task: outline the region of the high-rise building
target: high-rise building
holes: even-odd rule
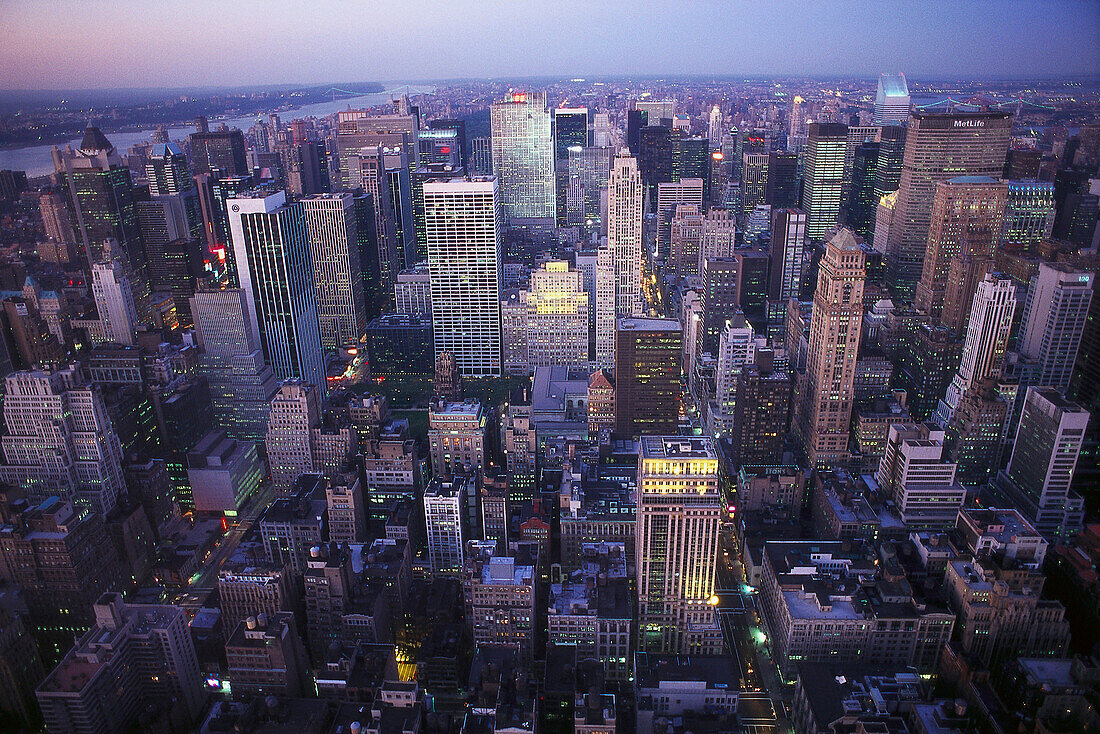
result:
[[[92,290],[106,341],[127,345],[133,345],[138,324],[138,315],[135,303],[134,290],[122,264],[117,258],[108,255],[108,259],[92,264]]]
[[[942,427],[946,427],[951,421],[962,397],[989,379],[999,379],[1012,328],[1013,316],[1016,307],[1015,286],[1011,279],[987,276],[978,286],[972,302],[960,366],[937,410],[934,420]]]
[[[841,200],[842,209],[845,208],[850,197],[854,178],[853,174],[856,155],[856,150],[860,147],[868,144],[877,145],[881,131],[880,126],[871,126],[851,124],[847,127],[844,168],[842,185]],[[865,179],[874,177],[872,171],[869,177],[864,175]],[[872,182],[869,186],[874,187]]]
[[[741,368],[736,378],[736,397],[729,440],[734,461],[739,465],[777,465],[782,459],[784,444],[788,430],[792,392],[792,384],[786,370],[773,369],[773,355],[764,356],[763,349],[756,352],[755,363]]]
[[[197,131],[190,134],[189,138],[193,169],[196,174],[209,173],[216,170],[227,176],[248,176],[251,172],[247,162],[245,141],[243,132],[236,128],[230,129],[223,124],[216,130],[210,131],[203,120]]]
[[[279,385],[272,369],[265,363],[260,342],[252,325],[253,313],[249,308],[244,291],[238,288],[213,291],[199,291],[189,300],[194,317],[196,341],[202,352],[202,370],[207,378],[215,420],[232,438],[244,441],[260,441],[266,432],[270,405]]]
[[[395,285],[395,311],[400,314],[414,315],[431,318],[431,307],[430,276],[428,265],[422,264],[399,273]]]
[[[1011,114],[1006,112],[945,113],[916,111],[911,114],[906,140],[897,200],[886,252],[889,284],[894,294],[906,300],[911,298],[922,268],[931,219],[936,182],[966,176],[999,176],[1003,169],[1011,128]]]
[[[804,264],[804,247],[806,235],[806,214],[798,209],[781,209],[773,212],[771,236],[768,288],[768,299],[786,304],[789,299],[798,297],[800,290]]]
[[[1002,230],[1000,237],[1000,247],[1011,253],[1035,254],[1042,242],[1050,238],[1053,230],[1055,214],[1054,186],[1052,182],[1026,181],[1009,181]]]
[[[469,171],[473,174],[484,176],[494,175],[493,160],[491,138],[485,137],[471,138],[471,147],[469,167]]]
[[[728,436],[732,428],[734,412],[737,401],[737,391],[738,378],[743,368],[754,362],[756,343],[753,327],[745,318],[743,313],[737,312],[726,320],[721,332],[717,356],[715,398],[708,413],[709,427],[710,433],[716,436]]]
[[[741,209],[744,214],[750,212],[758,205],[766,203],[766,192],[769,175],[769,154],[765,152],[750,152],[746,151],[743,155],[741,185]]]
[[[875,195],[876,172],[879,158],[881,144],[877,142],[865,142],[854,148],[850,176],[850,184],[844,203],[844,223],[868,242],[873,236],[876,211],[880,197]]]
[[[225,649],[227,674],[239,695],[250,697],[296,697],[303,694],[308,673],[308,658],[297,629],[294,613],[279,612],[273,615],[256,614],[239,623],[226,640]]]
[[[874,107],[873,124],[885,126],[889,125],[902,126],[906,125],[909,119],[910,95],[904,74],[880,74]]]
[[[570,149],[585,148],[589,143],[588,120],[589,110],[585,108],[573,108],[559,107],[552,110],[554,164],[556,180],[556,209],[558,226],[566,226],[566,193],[570,176],[568,161]]]
[[[123,601],[121,593],[105,593],[94,604],[95,623],[38,688],[37,695],[47,728],[51,731],[91,734],[98,731],[124,731],[138,725],[140,715],[151,705],[190,724],[195,722],[204,705],[204,682],[189,629],[187,612],[182,607],[167,605],[130,604]]]
[[[699,274],[701,244],[702,244],[704,217],[697,206],[692,204],[678,204],[670,224],[670,240],[667,264],[668,277],[674,282],[687,278],[698,278]]]
[[[202,237],[202,219],[194,179],[190,173],[186,156],[176,142],[154,144],[148,154],[145,170],[151,196],[155,197],[172,195],[181,197],[186,214],[189,236],[197,239]]]
[[[44,260],[66,264],[76,257],[73,248],[77,241],[77,237],[74,231],[72,217],[64,196],[57,189],[50,189],[42,192],[39,196],[39,210],[47,237],[54,244],[50,247],[38,246],[38,253]]]
[[[767,204],[774,209],[796,207],[799,202],[799,156],[795,153],[779,151],[769,151],[768,156],[766,183],[763,203]]]
[[[550,111],[546,106],[546,94],[541,92],[509,94],[504,101],[494,103],[491,107],[491,116],[493,172],[499,182],[501,207],[506,220],[510,226],[522,226],[553,227],[555,216],[554,150],[552,136]]]
[[[896,423],[889,426],[885,452],[876,472],[876,480],[881,491],[893,501],[904,521],[952,525],[965,498],[965,489],[955,482],[956,464],[943,460],[945,433],[930,423],[916,424]]]
[[[717,350],[721,331],[726,321],[741,308],[741,261],[735,257],[726,258],[704,258],[702,268],[702,327],[699,333],[701,351],[713,353]]]
[[[716,149],[720,148],[723,134],[722,125],[722,113],[718,105],[714,104],[709,114],[707,137],[712,149]]]
[[[475,400],[460,402],[436,402],[429,409],[428,439],[433,477],[451,477],[458,473],[474,471],[485,464],[485,443],[487,418],[480,403]]]
[[[631,142],[630,149],[637,159],[639,171],[651,201],[656,198],[658,183],[672,181],[672,138],[670,128],[663,125],[653,124],[647,126],[643,124],[637,135],[637,144]]]
[[[612,370],[615,364],[616,326],[617,299],[616,294],[616,271],[615,255],[611,248],[605,244],[598,249],[594,277],[594,346],[595,350],[594,355],[595,364],[598,368]]]
[[[310,252],[321,344],[326,352],[331,353],[345,346],[357,344],[366,326],[366,311],[365,296],[362,289],[361,260],[358,244],[358,235],[352,195],[346,192],[334,194],[315,194],[301,200]]]
[[[533,543],[519,543],[513,555],[498,553],[496,543],[491,541],[469,540],[467,546],[462,575],[467,624],[475,645],[516,650],[520,660],[527,664],[534,659],[536,607],[535,581],[538,564],[538,545]]]
[[[324,354],[321,345],[317,314],[316,294],[310,260],[310,251],[300,204],[288,204],[283,190],[272,194],[254,190],[228,200],[230,226],[237,270],[253,321],[252,326],[268,363],[279,379],[298,378],[314,386],[323,394],[327,391]]]
[[[433,329],[436,354],[445,351],[454,355],[461,374],[465,376],[496,375],[501,374],[501,322],[500,309],[502,276],[501,245],[503,212],[497,181],[491,177],[424,183],[425,220],[429,261]]]
[[[966,176],[936,182],[921,278],[916,287],[915,308],[938,321],[943,310],[949,271],[954,260],[968,261],[991,258],[1000,235],[1008,187],[994,178],[982,176]],[[965,304],[969,299],[959,299]]]
[[[709,201],[711,197],[710,186],[710,168],[711,158],[708,140],[704,137],[693,137],[688,135],[682,130],[676,130],[671,137],[671,182],[678,182],[688,179],[700,179],[702,184],[703,201]]]
[[[640,314],[642,310],[642,296],[641,287],[643,256],[642,226],[643,210],[642,180],[639,173],[638,161],[624,150],[615,155],[608,182],[608,235],[607,246],[613,259],[615,278],[615,311],[617,315],[629,315]]]
[[[1035,528],[1047,538],[1067,538],[1080,531],[1084,520],[1083,500],[1070,487],[1090,417],[1088,411],[1063,397],[1057,389],[1046,387],[1029,387],[1025,395],[1023,408],[1008,467],[997,475],[997,484]]]
[[[704,199],[704,189],[703,180],[699,178],[685,178],[675,182],[660,182],[657,186],[657,204],[656,208],[657,222],[657,245],[658,251],[663,258],[670,250],[670,239],[671,221],[675,214],[676,207],[682,205],[691,205],[698,206],[702,211]]]
[[[620,317],[617,322],[615,358],[616,400],[616,433],[628,436],[668,433],[678,430],[682,384],[682,327],[677,319],[633,318]]]
[[[722,506],[718,474],[718,455],[712,439],[701,437],[644,435],[640,438],[638,464],[636,566],[638,602],[638,647],[639,651],[684,654],[716,654],[722,645],[712,600],[714,589]]]
[[[565,211],[567,226],[579,226],[587,233],[595,233],[602,232],[604,227],[602,199],[607,188],[609,175],[614,157],[614,149],[610,147],[571,147],[568,151],[568,156],[563,165],[567,176]]]
[[[1037,363],[1039,372],[1037,385],[1054,387],[1061,391],[1066,391],[1078,352],[1093,293],[1093,273],[1075,268],[1065,263],[1042,263],[1028,290],[1023,312],[1021,329],[1017,338],[1017,349],[1021,354]]]
[[[527,315],[526,321],[527,361],[531,368],[556,365],[588,366],[588,295],[584,288],[583,275],[563,261],[549,261],[531,274],[531,280],[526,299]]]
[[[807,371],[807,387],[800,408],[798,425],[807,459],[812,465],[830,465],[847,456],[849,426],[853,404],[856,360],[861,334],[863,310],[862,303],[865,275],[865,254],[850,230],[840,229],[826,243],[826,250],[819,267],[819,277],[812,308]]]
[[[352,182],[348,187],[354,189],[361,188],[364,194],[370,196],[374,235],[374,253],[368,253],[377,268],[381,293],[387,294],[394,283],[397,273],[406,265],[404,243],[399,237],[396,215],[403,205],[400,201],[395,203],[391,177],[387,171],[386,149],[380,144],[349,151],[343,161],[347,168],[342,168],[344,177]],[[365,222],[360,221],[360,230]]]
[[[823,239],[827,231],[837,225],[842,199],[844,165],[847,146],[847,126],[835,123],[810,123],[805,158],[801,205],[807,216],[807,236],[816,240]]]
[[[270,466],[272,486],[279,495],[288,495],[293,491],[298,477],[315,470],[311,440],[311,431],[321,423],[319,393],[311,384],[303,384],[297,381],[285,382],[271,402],[266,439],[266,450]]]
[[[47,373],[30,371],[16,372],[5,378],[3,410],[6,433],[2,440],[4,462],[0,467],[0,482],[24,488],[33,501],[42,501],[53,495],[86,504],[96,512],[106,515],[114,508],[118,497],[126,492],[123,476],[121,444],[108,416],[104,398],[94,386],[84,380],[79,368],[71,367]]]
[[[465,510],[471,493],[475,491],[474,483],[469,476],[463,475],[450,480],[435,477],[425,489],[423,496],[424,515],[429,561],[434,575],[460,576],[464,568],[465,544],[471,537],[465,518]]]

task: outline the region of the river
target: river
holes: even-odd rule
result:
[[[284,122],[307,117],[323,117],[348,108],[368,107],[389,101],[395,93],[405,92],[406,87],[402,85],[382,92],[306,105],[290,110],[282,110],[278,112]],[[54,146],[50,144],[4,150],[0,150],[0,169],[25,170],[28,177],[46,176],[54,171],[51,150]],[[151,141],[155,127],[137,131],[107,133],[107,137],[119,152],[124,155],[135,144]],[[210,123],[212,130],[222,123],[245,130],[254,124],[259,117],[266,117],[266,113],[234,118],[211,118]],[[168,126],[169,137],[173,140],[181,140],[194,130],[194,125]],[[410,94],[433,93],[435,87],[428,86],[409,87]],[[74,148],[80,144],[81,136],[59,145],[71,144]]]

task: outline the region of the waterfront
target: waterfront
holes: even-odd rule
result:
[[[306,105],[290,110],[278,111],[284,121],[309,117],[323,117],[351,107],[368,107],[386,102],[394,95],[403,92],[408,88],[411,94],[430,93],[435,89],[430,86],[410,86],[400,85],[385,91],[331,101]],[[54,172],[51,154],[54,143],[6,150],[0,150],[0,169],[23,170],[30,177],[44,176]],[[143,130],[107,133],[108,138],[120,153],[125,154],[133,145],[151,140],[155,126]],[[212,129],[223,123],[246,130],[267,113],[265,113],[232,118],[211,118],[210,123]],[[170,140],[180,140],[195,130],[192,124],[168,126]],[[76,148],[82,138],[76,137],[58,146],[71,145]]]

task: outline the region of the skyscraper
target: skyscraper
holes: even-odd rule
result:
[[[554,168],[556,180],[556,208],[557,226],[565,226],[567,190],[570,176],[570,171],[568,163],[570,149],[583,148],[587,146],[589,141],[588,128],[588,108],[573,108],[559,107],[552,109],[554,162]]]
[[[751,212],[757,205],[766,203],[766,191],[769,174],[769,154],[760,152],[745,152],[743,156],[741,184],[741,209],[743,213]]]
[[[615,271],[616,313],[620,315],[640,314],[642,310],[641,280],[642,276],[642,220],[643,208],[642,181],[639,174],[637,160],[623,149],[615,158],[608,182],[608,238],[607,245],[613,257]]]
[[[254,314],[249,307],[244,291],[240,289],[198,291],[190,300],[195,323],[195,336],[202,353],[202,369],[207,378],[215,420],[233,438],[246,441],[260,441],[266,432],[270,405],[279,385],[271,368],[265,362],[257,331],[252,322]]]
[[[888,281],[894,295],[906,300],[912,297],[922,269],[932,210],[936,182],[966,176],[999,176],[1003,169],[1011,128],[1011,115],[1007,112],[940,113],[918,111],[912,113],[907,133],[897,200],[886,246]]]
[[[840,229],[826,243],[826,250],[819,267],[819,277],[812,310],[807,371],[807,388],[803,393],[798,424],[807,460],[812,464],[820,466],[831,464],[847,456],[849,426],[854,396],[854,379],[863,315],[862,298],[865,276],[865,254],[850,230]]]
[[[189,237],[202,238],[202,218],[194,179],[190,174],[186,156],[176,143],[155,144],[150,150],[145,170],[150,192],[153,197],[175,195],[182,197],[187,218]]]
[[[906,125],[909,117],[910,95],[904,74],[885,74],[880,74],[874,108],[873,121],[874,125]]]
[[[1007,186],[992,178],[984,176],[966,176],[935,182],[935,191],[921,277],[916,289],[915,307],[938,322],[943,309],[949,271],[954,260],[971,261],[991,258],[1001,231],[1007,192]],[[962,298],[964,304],[970,299]]]
[[[844,165],[847,143],[847,126],[835,123],[810,123],[806,149],[802,193],[802,208],[807,214],[807,236],[816,240],[822,239],[828,230],[837,224],[841,206]]]
[[[669,251],[670,241],[671,222],[677,206],[686,204],[696,206],[702,209],[705,198],[703,180],[699,178],[685,178],[675,182],[660,182],[657,186],[657,200],[656,204],[657,226],[657,249],[660,256],[665,257]]]
[[[271,471],[272,484],[277,494],[288,497],[293,491],[300,475],[314,471],[313,453],[311,445],[311,431],[321,423],[319,394],[314,386],[296,381],[286,381],[273,398],[270,408],[266,441],[266,449]]]
[[[352,194],[346,192],[335,194],[318,194],[306,197],[301,202],[309,245],[322,348],[331,353],[344,346],[357,344],[366,326],[366,307],[361,274],[361,259],[358,242],[358,235]]]
[[[584,288],[582,274],[562,261],[550,261],[532,273],[526,301],[528,362],[531,368],[542,366],[560,365],[588,367],[588,295]]]
[[[1000,245],[1006,252],[1033,254],[1037,251],[1040,244],[1052,235],[1055,215],[1054,184],[1048,181],[1009,181],[1008,185],[1007,198],[1000,241]]]
[[[794,207],[798,205],[799,194],[798,175],[799,164],[797,154],[779,151],[770,151],[768,157],[764,202],[774,209]]]
[[[554,151],[551,130],[551,115],[546,106],[546,94],[539,93],[512,93],[503,101],[491,105],[491,121],[493,170],[499,184],[499,196],[504,216],[510,226],[553,227],[555,215]]]
[[[490,177],[426,182],[424,186],[425,213],[432,305],[432,318],[436,354],[445,351],[454,355],[459,371],[466,376],[501,374],[501,325],[500,306],[502,277],[501,246],[503,214],[497,180]]]
[[[1083,499],[1069,488],[1071,483],[1090,416],[1088,412],[1075,403],[1068,401],[1055,389],[1047,387],[1029,387],[1024,398],[1024,405],[1007,469],[998,474],[997,483],[1025,517],[1047,538],[1066,538],[1076,533],[1084,522]]]
[[[718,455],[712,439],[703,437],[645,435],[640,439],[638,465],[636,564],[638,599],[638,650],[648,652],[686,654],[715,654],[721,647],[721,637],[712,603],[722,506],[718,476]]]
[[[266,360],[280,379],[298,378],[316,387],[323,395],[327,390],[324,353],[321,345],[309,245],[300,204],[287,204],[284,191],[269,193],[255,191],[241,194],[229,200],[229,221],[236,264],[241,286],[254,319],[252,326],[261,345]]]
[[[594,275],[595,287],[595,298],[592,306],[595,310],[594,319],[594,327],[595,350],[594,357],[596,368],[610,370],[615,368],[616,328],[616,289],[615,258],[614,253],[609,246],[605,245],[598,248],[596,266]]]
[[[138,323],[138,318],[132,285],[124,270],[122,263],[113,256],[92,265],[92,290],[106,341],[127,345],[133,344]]]
[[[1022,355],[1037,362],[1039,370],[1038,385],[1054,387],[1063,392],[1067,389],[1080,344],[1093,293],[1093,273],[1077,269],[1065,263],[1042,263],[1028,290],[1023,312],[1021,329],[1017,338],[1017,348]]]
[[[677,319],[620,318],[617,323],[615,358],[616,402],[616,433],[629,437],[641,435],[667,433],[678,430],[682,381],[682,327]]]
[[[377,265],[379,276],[379,286],[381,294],[388,294],[392,288],[398,272],[405,266],[403,244],[398,235],[391,179],[386,170],[386,155],[383,147],[376,145],[346,152],[342,161],[342,175],[352,182],[348,188],[362,188],[364,194],[371,196],[371,211],[373,218],[375,253],[368,253]]]
[[[230,129],[223,124],[217,130],[211,131],[203,124],[197,131],[189,136],[193,166],[196,174],[209,173],[216,169],[228,176],[245,176],[250,174],[246,156],[246,147],[243,132],[237,128]]]

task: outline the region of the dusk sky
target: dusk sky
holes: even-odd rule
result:
[[[194,0],[190,2],[126,0],[1,0],[0,88],[12,89],[232,85],[350,81],[385,81],[494,76],[652,74],[874,75],[885,70],[906,72],[911,78],[1093,74],[1100,71],[1100,3],[1095,0],[977,0],[972,2],[931,0],[658,2],[611,0],[479,0],[354,2],[350,0]]]

